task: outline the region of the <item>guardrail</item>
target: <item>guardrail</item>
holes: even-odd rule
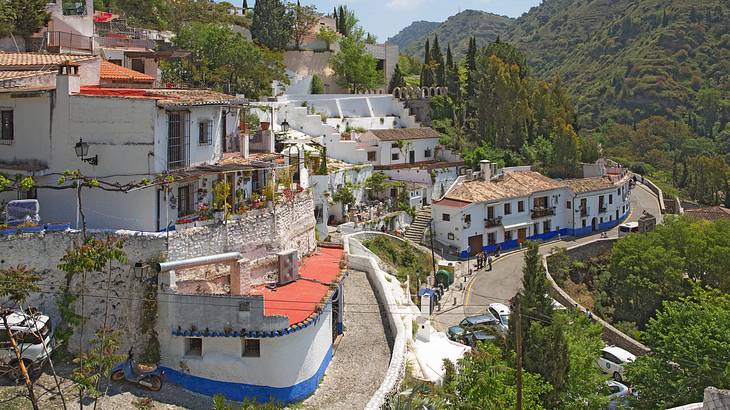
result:
[[[89,52],[93,51],[93,39],[90,37],[66,32],[56,31],[50,31],[45,33],[45,43],[48,48],[61,48],[90,51]]]

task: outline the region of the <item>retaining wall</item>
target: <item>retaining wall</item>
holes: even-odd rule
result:
[[[648,354],[650,349],[638,341],[630,337],[614,327],[609,323],[594,314],[593,319],[603,327],[603,338],[608,344],[615,345],[632,353],[638,356]],[[599,239],[580,245],[565,249],[566,253],[573,258],[580,259],[584,259],[588,257],[597,255],[611,249],[616,239]],[[545,268],[548,280],[553,292],[553,297],[560,303],[569,308],[575,308],[587,314],[587,309],[579,304],[566,292],[556,283],[549,271],[549,262],[550,256],[543,256],[542,262]]]

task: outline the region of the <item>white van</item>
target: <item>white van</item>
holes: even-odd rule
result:
[[[639,228],[638,222],[628,222],[623,224],[619,225],[619,231],[618,233],[619,237],[638,232],[638,226]]]
[[[21,351],[21,357],[29,371],[33,369],[38,369],[43,366],[55,347],[52,327],[48,316],[40,314],[26,314],[15,310],[7,318],[8,323],[15,337],[16,342]],[[0,365],[10,369],[19,380],[20,372],[15,352],[11,345],[4,323],[0,319]]]

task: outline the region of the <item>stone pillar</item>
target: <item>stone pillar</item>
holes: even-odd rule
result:
[[[241,276],[241,271],[240,264],[236,261],[230,264],[230,295],[242,295]]]

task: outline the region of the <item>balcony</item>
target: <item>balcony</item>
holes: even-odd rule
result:
[[[63,49],[68,49],[91,52],[93,51],[93,39],[90,37],[66,32],[54,31],[45,32],[45,40],[47,48],[59,52]]]
[[[606,213],[607,211],[607,207],[604,205],[600,205],[599,208],[599,213]]]
[[[108,48],[134,48],[155,50],[155,41],[144,38],[131,38],[124,36],[106,36],[104,37],[97,37],[96,40],[99,47]]]
[[[502,225],[502,216],[494,218],[489,218],[485,219],[485,228],[492,228],[497,227]]]
[[[585,217],[588,216],[590,208],[588,207],[581,207],[580,210],[580,215],[581,217]]]
[[[555,216],[556,214],[556,208],[554,207],[547,207],[549,208],[541,207],[537,207],[532,209],[531,214],[532,219],[534,219],[551,216]]]

